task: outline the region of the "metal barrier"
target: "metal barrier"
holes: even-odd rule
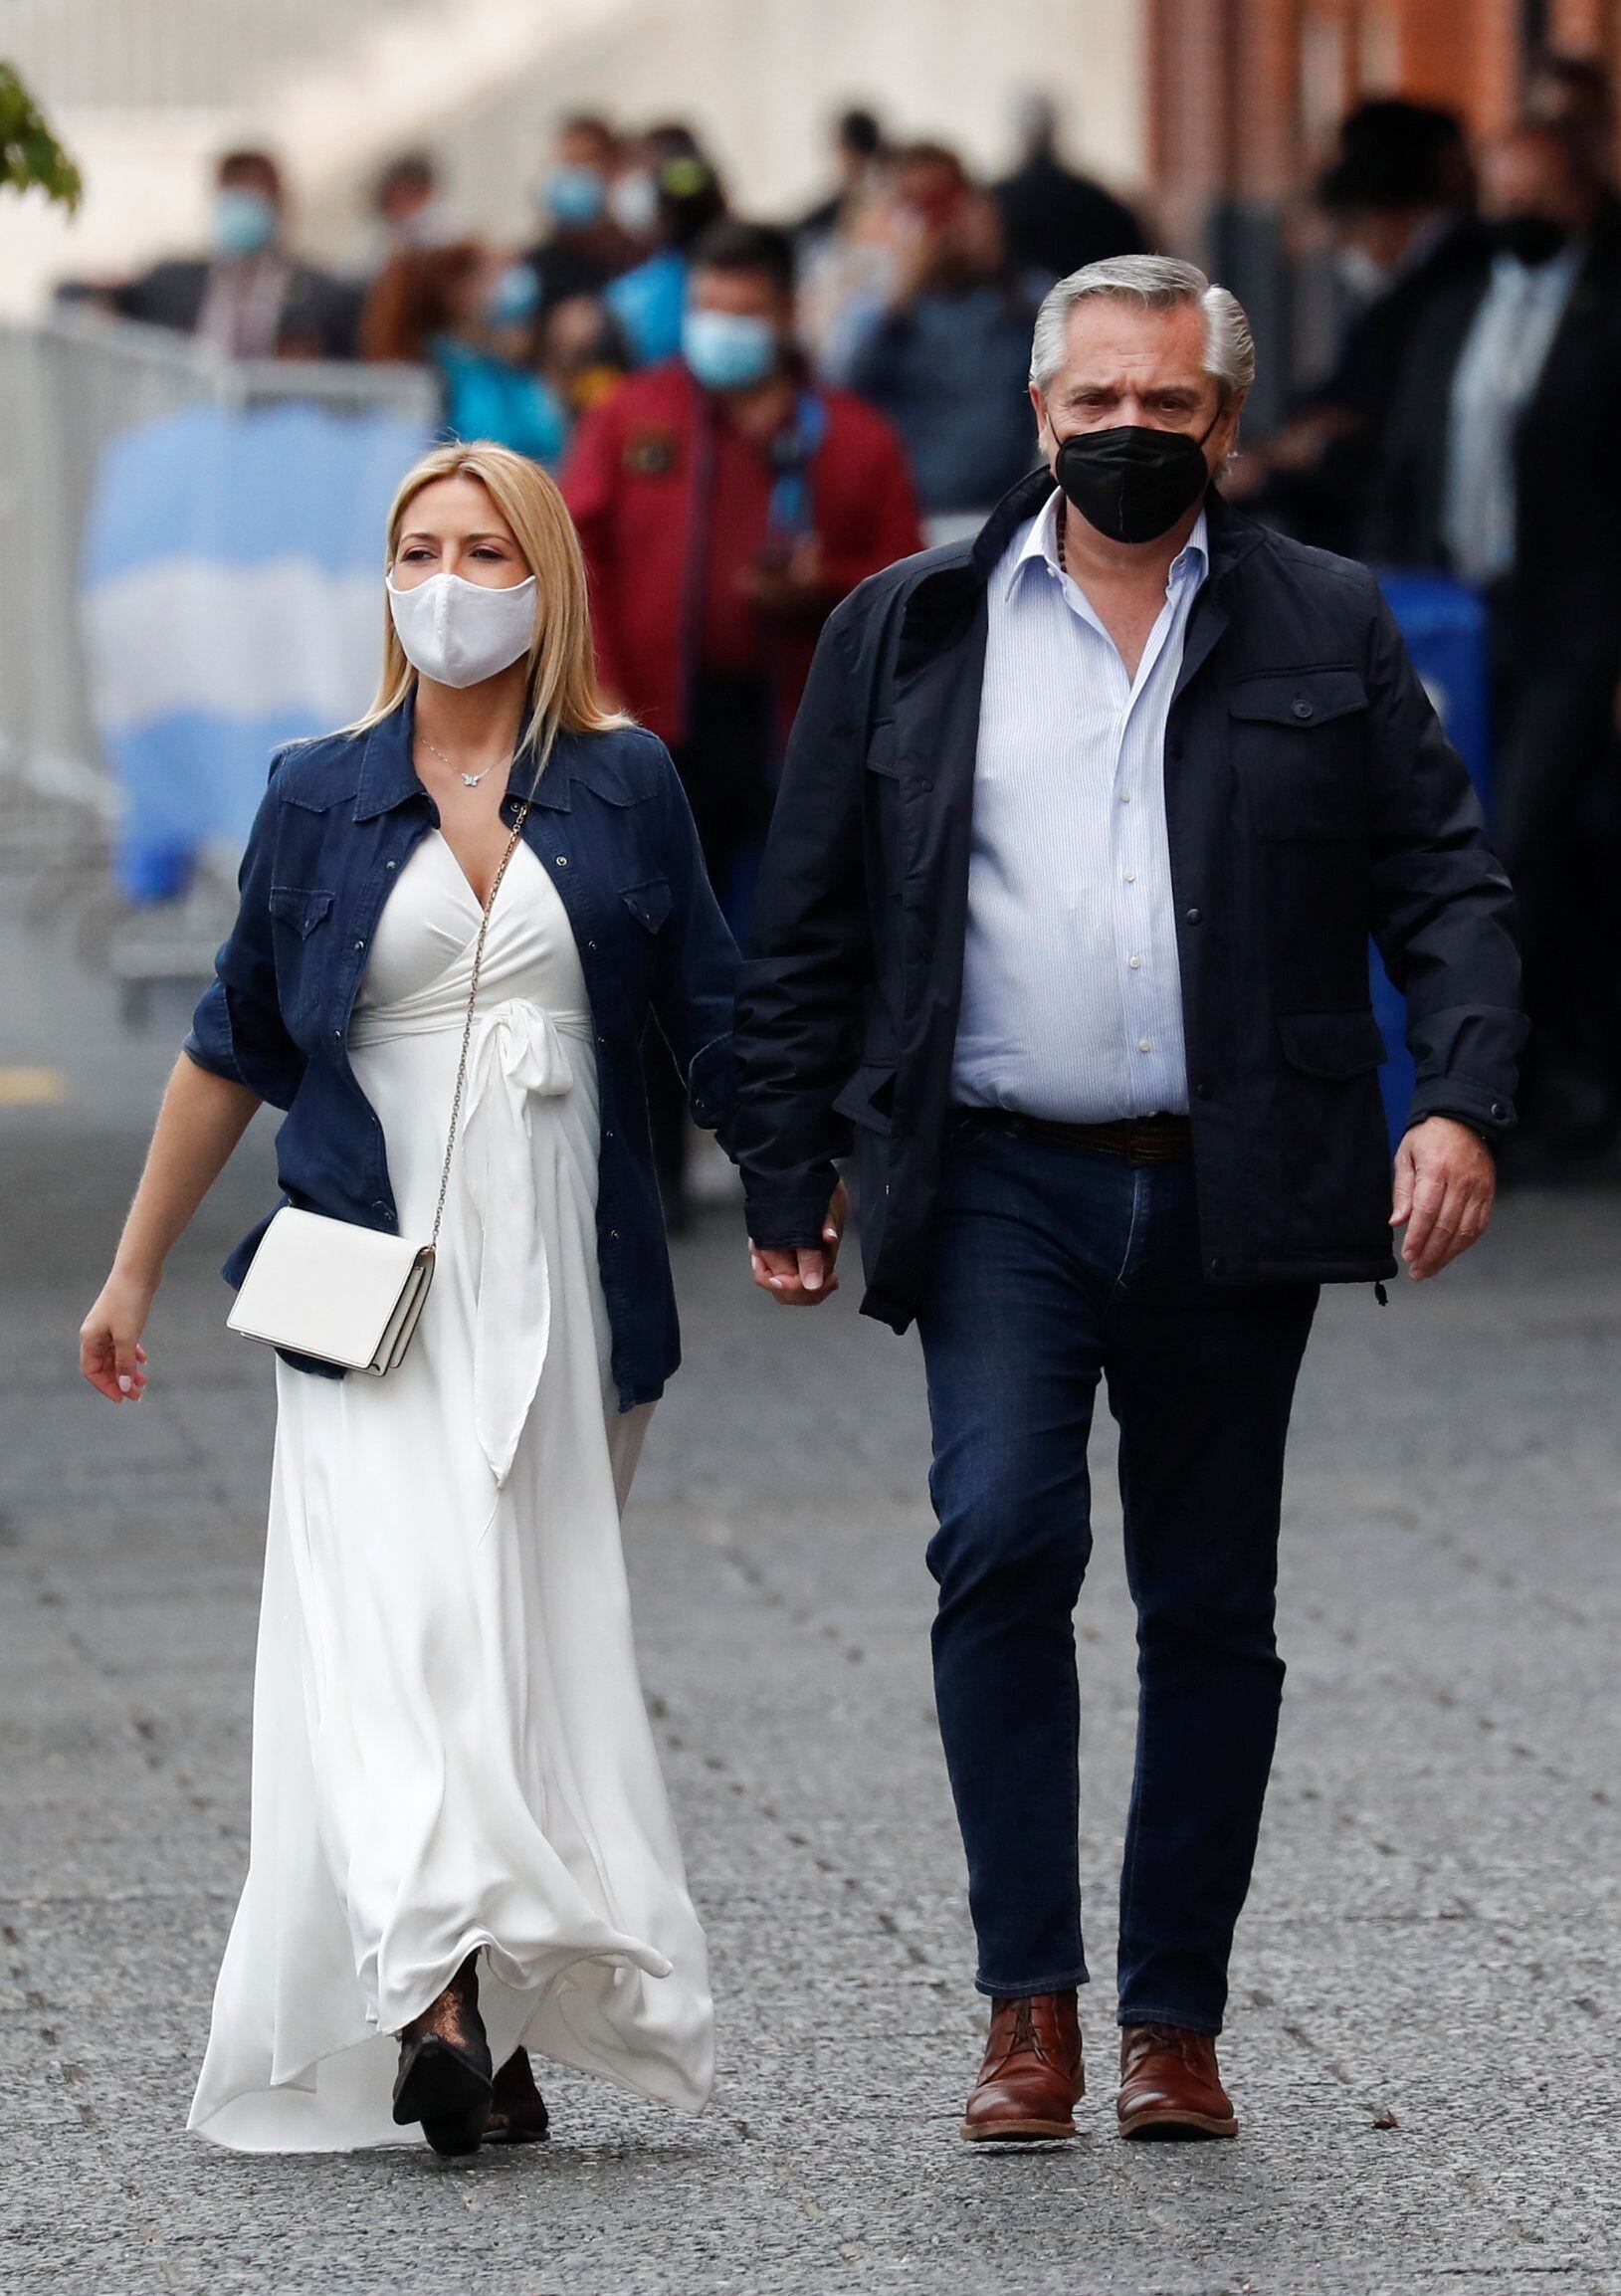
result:
[[[101,758],[91,720],[78,614],[77,573],[80,542],[101,453],[118,432],[203,401],[236,408],[304,399],[339,412],[385,410],[429,429],[438,416],[433,378],[418,369],[293,361],[228,362],[184,337],[89,313],[66,312],[34,325],[0,323],[0,873],[22,880],[30,913],[56,919],[67,907],[86,957],[110,964],[133,1015],[142,1003],[141,982],[175,971],[207,970],[222,905],[230,912],[226,872],[204,869],[187,900],[139,918],[125,918],[108,882],[109,837],[117,816],[117,792]]]

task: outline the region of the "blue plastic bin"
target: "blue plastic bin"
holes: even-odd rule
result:
[[[1491,688],[1489,616],[1479,595],[1444,575],[1392,570],[1379,573],[1380,585],[1449,739],[1460,752],[1490,818],[1492,807]],[[1389,981],[1376,950],[1370,950],[1371,1001],[1388,1049],[1380,1080],[1393,1148],[1404,1128],[1414,1082],[1414,1066],[1405,1044],[1405,1002]]]

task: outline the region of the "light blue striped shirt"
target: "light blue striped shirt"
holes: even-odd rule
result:
[[[1209,567],[1205,515],[1170,567],[1166,596],[1133,678],[1083,592],[1058,564],[1056,490],[1041,513],[1015,535],[992,577],[975,776],[963,994],[954,1058],[954,1099],[1070,1123],[1095,1123],[1187,1110],[1186,1059],[1163,784],[1164,734],[1191,607]]]

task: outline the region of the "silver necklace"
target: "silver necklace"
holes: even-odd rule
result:
[[[418,736],[430,751],[456,773],[462,782],[469,788],[476,788],[496,767],[495,763],[476,773],[469,773],[460,767],[419,729]],[[509,767],[511,762],[509,757],[505,763]]]

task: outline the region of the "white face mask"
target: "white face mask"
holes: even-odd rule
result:
[[[534,632],[536,583],[533,575],[513,586],[493,589],[445,571],[403,591],[389,577],[387,584],[392,621],[406,657],[424,678],[456,689],[468,688],[498,674],[528,652]]]

